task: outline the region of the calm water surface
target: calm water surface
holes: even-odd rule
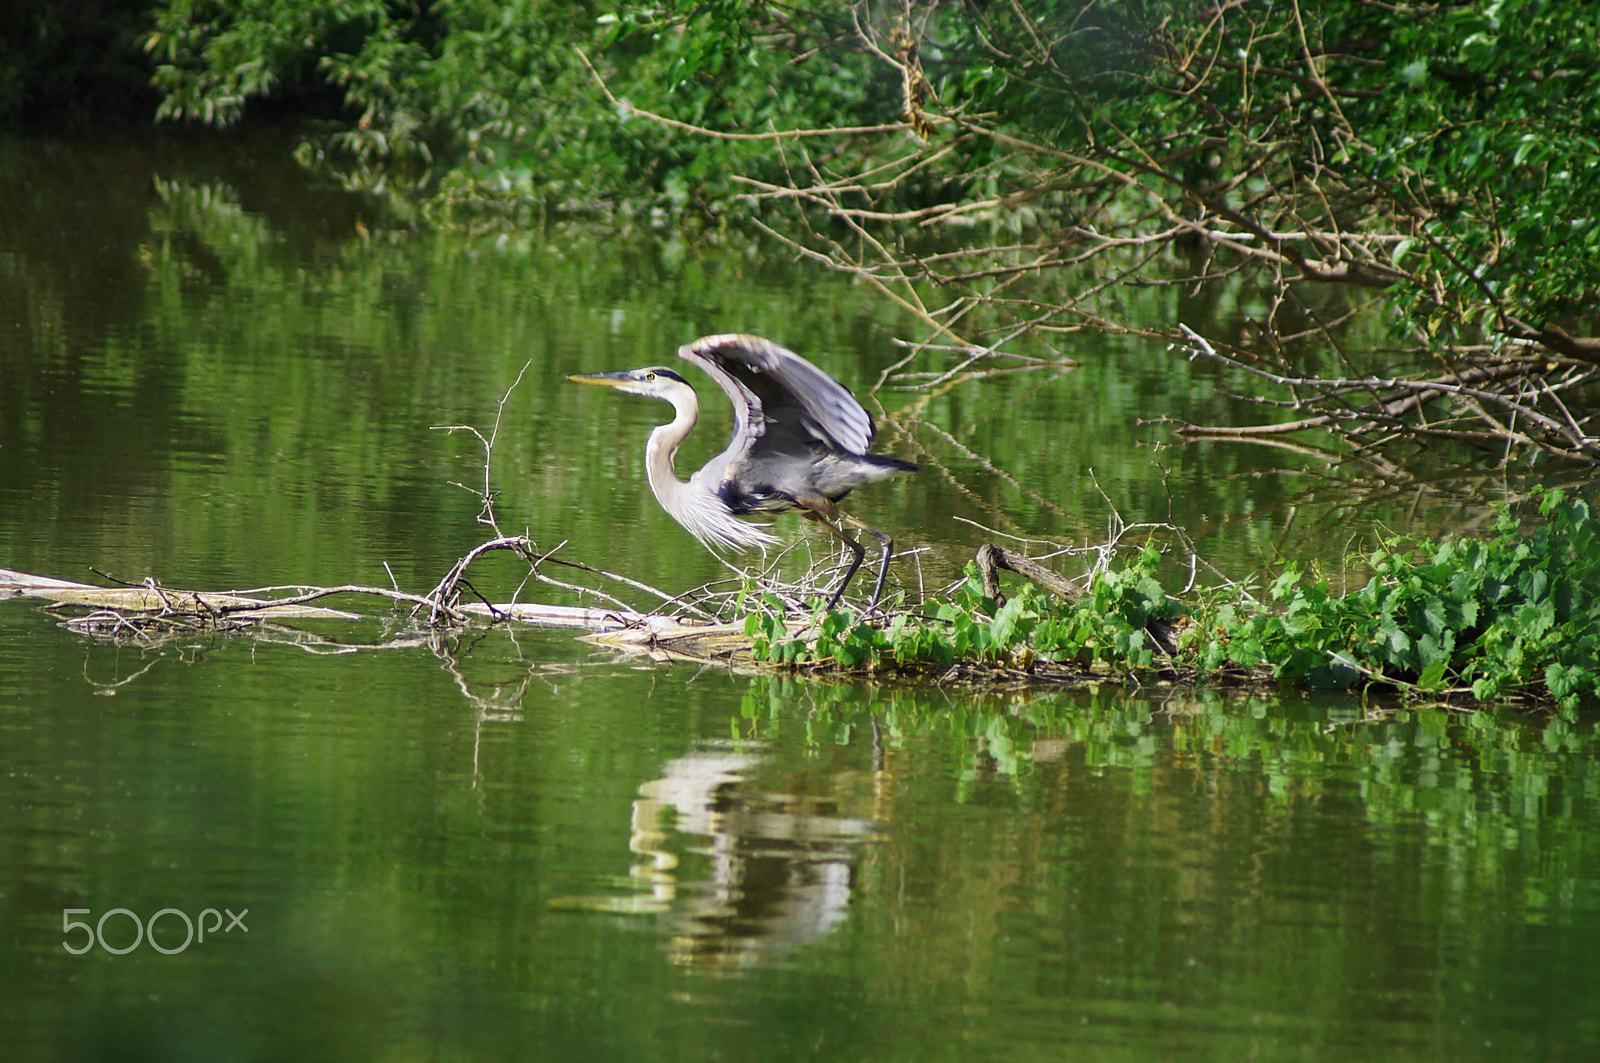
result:
[[[144,647],[85,639],[28,602],[0,602],[0,1023],[17,1059],[1586,1059],[1600,1053],[1600,736],[1594,716],[1536,722],[1506,711],[1457,716],[1335,699],[1099,690],[999,695],[823,686],[624,660],[558,633],[498,631],[432,644],[383,619]],[[211,589],[297,582],[431,584],[488,531],[475,522],[482,450],[452,423],[487,427],[523,364],[492,459],[501,523],[581,561],[679,592],[723,572],[649,500],[640,472],[642,440],[660,409],[563,384],[565,373],[668,362],[677,343],[710,331],[749,330],[790,342],[864,395],[915,329],[863,290],[732,238],[691,246],[663,234],[540,229],[515,240],[412,232],[382,203],[317,185],[259,145],[174,144],[163,147],[6,145],[0,153],[0,566],[77,579],[90,571]],[[932,587],[952,578],[986,528],[1071,542],[1101,539],[1108,520],[1177,519],[1225,569],[1250,573],[1279,553],[1314,558],[1369,528],[1471,527],[1482,508],[1424,492],[1337,496],[1314,465],[1226,448],[1161,450],[1140,415],[1225,420],[1224,382],[1155,353],[1084,339],[1079,371],[880,394],[883,449],[924,464],[917,479],[864,492],[855,510],[926,550],[896,575]],[[474,574],[488,597],[513,594],[523,573],[501,560]],[[1221,299],[1178,309],[1201,317],[1233,312]],[[570,593],[532,585],[522,596],[570,603]],[[721,443],[718,419],[689,462]],[[185,915],[210,931],[185,946]]]

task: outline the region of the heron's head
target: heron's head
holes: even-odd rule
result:
[[[692,386],[674,370],[659,366],[624,371],[569,375],[568,380],[580,383],[613,387],[625,393],[661,399],[675,404],[687,392],[689,396],[695,395]]]

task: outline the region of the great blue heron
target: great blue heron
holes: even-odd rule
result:
[[[710,549],[765,547],[778,541],[762,528],[736,519],[736,515],[794,510],[824,525],[852,551],[852,561],[828,608],[835,606],[864,559],[864,548],[834,522],[846,522],[876,537],[884,552],[871,604],[875,606],[881,596],[893,548],[892,537],[839,510],[836,503],[857,486],[916,470],[916,465],[897,458],[866,453],[876,432],[873,420],[847,389],[798,355],[766,339],[750,335],[726,334],[703,337],[679,348],[679,356],[707,372],[731,398],[737,421],[728,447],[683,482],[674,471],[674,454],[698,420],[699,402],[693,387],[673,369],[657,366],[626,371],[572,375],[573,382],[615,387],[625,393],[666,400],[675,408],[675,419],[652,430],[646,446],[646,471],[651,490],[668,514]]]

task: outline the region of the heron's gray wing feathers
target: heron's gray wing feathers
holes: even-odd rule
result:
[[[865,455],[876,432],[872,418],[847,389],[815,366],[783,347],[759,336],[736,334],[706,336],[680,348],[678,355],[709,373],[732,399],[737,419],[733,451],[742,439],[754,447],[766,434],[800,429],[836,450],[855,455]]]

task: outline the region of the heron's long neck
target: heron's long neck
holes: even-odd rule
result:
[[[729,549],[764,548],[777,540],[757,526],[749,525],[739,520],[717,494],[715,481],[727,458],[715,459],[688,481],[680,480],[674,471],[674,454],[697,421],[698,401],[692,392],[673,394],[671,398],[676,414],[674,420],[653,430],[646,445],[646,470],[651,489],[663,508],[672,518],[710,549]]]
[[[663,507],[676,517],[677,503],[689,486],[677,477],[674,465],[676,451],[698,420],[698,401],[692,393],[672,400],[676,415],[673,421],[656,427],[649,436],[646,449],[646,469],[649,485]]]

